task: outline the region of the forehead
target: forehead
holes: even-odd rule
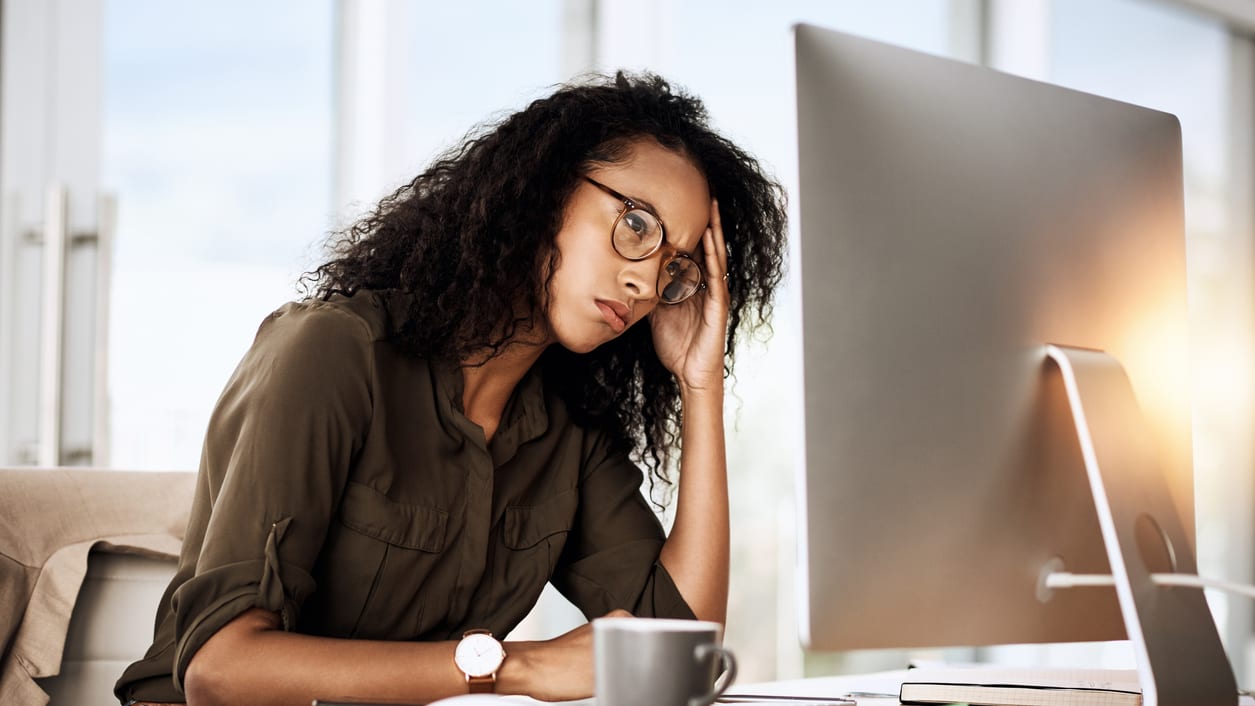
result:
[[[709,222],[710,195],[706,179],[688,157],[662,146],[654,140],[645,139],[632,143],[624,160],[613,164],[601,165],[591,171],[590,176],[628,197],[646,201],[655,208],[665,227],[668,241],[680,249],[692,251],[700,244],[701,236]]]

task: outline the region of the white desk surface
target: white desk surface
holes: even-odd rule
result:
[[[750,695],[787,696],[808,697],[815,701],[785,702],[764,702],[776,706],[785,706],[789,703],[799,706],[824,703],[824,697],[844,697],[848,694],[885,694],[884,698],[858,695],[854,697],[859,706],[897,706],[899,702],[897,697],[901,684],[907,677],[907,670],[856,675],[824,677],[760,683],[734,684],[728,691],[727,696],[743,694]],[[510,699],[516,699],[522,704],[534,704],[538,706],[596,706],[593,699],[545,704],[525,697],[506,697]],[[466,706],[474,706],[468,702]]]
[[[855,701],[860,705],[877,706],[899,703],[897,695],[903,681],[907,679],[907,669],[867,674],[823,677],[750,684],[735,683],[728,691],[728,695],[743,694],[811,697],[822,703],[823,697],[834,698],[854,694]],[[882,698],[862,694],[885,694]]]
[[[753,684],[734,684],[728,691],[729,695],[738,694],[798,696],[816,698],[821,704],[823,697],[841,697],[852,693],[858,706],[881,706],[898,705],[897,693],[909,674],[908,670],[891,671],[858,675],[823,677]],[[1237,701],[1239,706],[1255,706],[1255,698],[1244,693]],[[876,697],[869,694],[884,694],[886,697]],[[803,706],[803,701],[797,706]]]
[[[728,696],[740,694],[755,695],[806,697],[815,701],[791,702],[796,706],[805,706],[810,703],[823,704],[825,698],[845,697],[851,693],[858,706],[897,706],[899,702],[897,696],[902,683],[909,677],[907,669],[866,674],[824,677],[760,683],[734,684],[728,691]],[[494,697],[505,701],[542,706],[596,706],[593,699],[548,704],[523,697]],[[1239,706],[1255,706],[1255,699],[1244,694],[1238,701]],[[467,706],[476,706],[470,702],[471,697],[460,697],[450,700],[450,706],[456,706],[464,701]],[[770,706],[785,706],[777,701]]]
[[[843,697],[854,692],[893,695],[882,698],[859,696],[855,697],[857,704],[869,706],[898,705],[897,693],[907,674],[906,669],[896,671],[848,676],[822,677],[784,681],[744,684],[736,683],[727,692],[728,696],[739,695],[795,696],[811,698],[815,701],[765,702],[773,706],[824,704],[824,697]],[[536,706],[597,706],[594,699],[551,703],[547,704],[524,697],[506,697],[510,699],[516,699],[522,704],[532,704]],[[753,706],[751,701],[741,706]],[[465,706],[476,706],[468,702]],[[457,706],[456,702],[449,706]]]

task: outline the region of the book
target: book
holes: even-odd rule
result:
[[[899,699],[903,704],[940,704],[961,703],[984,706],[1141,706],[1143,698],[1136,670],[1100,670],[1078,669],[1021,670],[997,668],[947,668],[910,670],[901,687]]]

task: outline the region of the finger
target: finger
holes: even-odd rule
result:
[[[713,227],[708,227],[704,232],[702,236],[703,257],[706,264],[706,269],[709,274],[713,275],[717,273],[722,276],[723,269],[719,264],[716,241]]]
[[[723,246],[722,229],[716,200],[712,199],[711,206],[710,226],[703,235],[704,257],[706,264],[706,272],[708,279],[707,286],[716,297],[722,299],[723,293],[727,291],[726,284],[727,261],[725,249]]]
[[[715,232],[713,228],[708,227],[703,234],[702,238],[704,266],[704,271],[706,279],[706,292],[708,298],[713,296],[716,301],[721,301],[726,288],[725,268],[721,263],[718,254]]]
[[[717,257],[720,267],[721,277],[727,273],[728,262],[726,242],[724,236],[719,208],[717,199],[712,198],[711,213],[711,229],[713,232]]]
[[[621,609],[615,609],[604,615],[603,617],[634,617],[629,611],[619,608]]]

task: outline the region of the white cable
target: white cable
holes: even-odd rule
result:
[[[1152,582],[1161,586],[1174,586],[1198,588],[1211,588],[1241,595],[1255,599],[1255,586],[1216,579],[1211,579],[1188,574],[1166,573],[1156,573],[1151,575]],[[1110,586],[1115,583],[1111,575],[1087,574],[1073,574],[1066,572],[1053,572],[1046,577],[1047,588],[1063,588],[1087,586]]]
[[[1152,580],[1158,585],[1181,586],[1203,588],[1211,588],[1245,596],[1249,598],[1255,598],[1255,586],[1246,585],[1228,581],[1201,577],[1185,574],[1152,574]]]
[[[1046,588],[1068,588],[1075,587],[1108,586],[1114,585],[1114,578],[1110,575],[1086,574],[1074,574],[1067,572],[1053,572],[1046,577]]]

